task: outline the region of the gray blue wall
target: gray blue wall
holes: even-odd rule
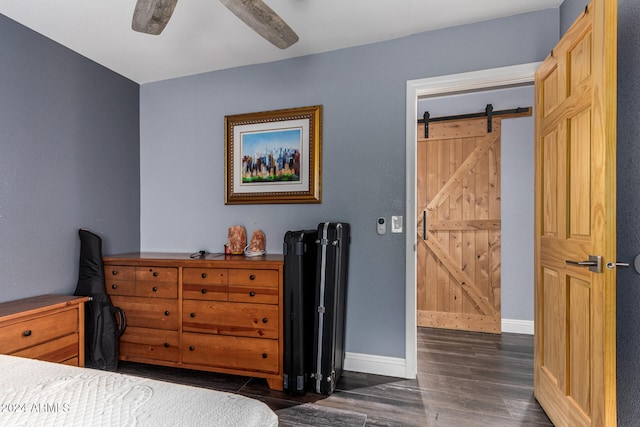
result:
[[[617,247],[618,261],[632,263],[636,255],[640,254],[640,123],[636,106],[640,101],[640,85],[639,81],[640,59],[640,4],[635,0],[618,0],[618,92],[617,113],[618,117],[617,136]],[[622,427],[636,426],[640,417],[640,335],[640,276],[633,268],[617,270],[617,379],[618,425]],[[561,32],[564,33],[587,4],[587,0],[565,0],[561,7]]]
[[[46,293],[73,293],[76,284],[79,249],[78,228],[87,227],[103,236],[105,253],[139,249],[139,86],[93,62],[0,15],[0,302]]]
[[[244,224],[249,234],[258,227],[266,232],[268,252],[280,253],[285,230],[315,227],[322,220],[339,220],[351,223],[353,232],[347,310],[346,351],[351,352],[405,358],[405,235],[388,233],[382,237],[376,234],[375,221],[378,216],[405,215],[405,97],[407,80],[541,61],[556,43],[559,25],[559,9],[554,9],[486,22],[430,32],[391,41],[277,62],[233,69],[142,85],[141,92],[141,249],[155,251],[221,251],[229,225]],[[322,186],[323,202],[318,205],[224,206],[224,151],[224,115],[311,105],[324,105]]]

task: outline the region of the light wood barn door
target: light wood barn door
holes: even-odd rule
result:
[[[616,36],[617,2],[613,0],[594,0],[568,31],[536,73],[535,224],[535,309],[534,394],[556,426],[616,426],[616,284],[615,280],[616,244],[616,179]],[[591,260],[598,266],[575,265],[567,262]]]
[[[500,146],[501,120],[494,118],[492,122],[492,132],[488,132],[487,118],[429,123],[429,138],[424,138],[424,124],[418,124],[417,222],[417,300],[418,326],[501,333],[500,255],[501,229],[500,206]]]

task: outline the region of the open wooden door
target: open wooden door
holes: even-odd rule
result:
[[[535,224],[535,337],[534,388],[536,397],[556,426],[616,426],[616,286],[615,273],[616,251],[616,41],[617,0],[593,0],[561,40],[536,73]]]

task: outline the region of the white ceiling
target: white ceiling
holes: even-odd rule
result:
[[[172,18],[161,35],[155,36],[134,32],[131,28],[131,20],[136,0],[0,0],[0,13],[138,83],[144,83],[246,65],[273,61],[397,38],[429,30],[464,24],[539,10],[559,7],[563,0],[265,0],[299,35],[300,41],[285,51],[276,48],[251,30],[217,0],[183,0],[178,2]]]

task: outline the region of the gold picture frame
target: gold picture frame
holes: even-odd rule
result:
[[[225,204],[279,204],[302,203],[321,203],[322,111],[322,105],[225,116]]]

